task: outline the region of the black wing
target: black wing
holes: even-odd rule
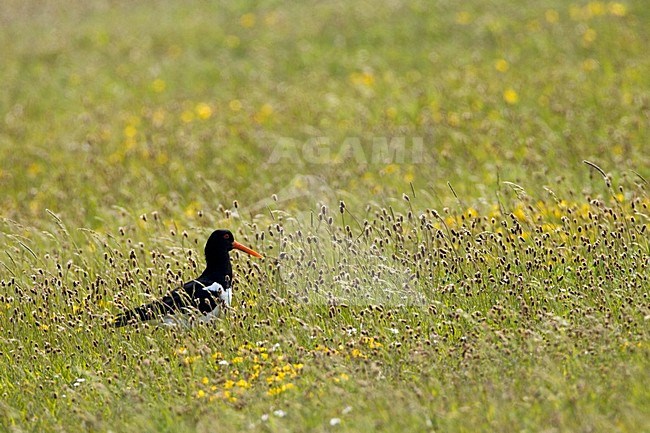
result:
[[[217,291],[206,289],[206,285],[194,280],[187,283],[181,288],[174,290],[159,300],[141,306],[125,312],[116,317],[113,323],[114,327],[121,327],[136,321],[147,321],[159,318],[166,315],[176,313],[182,311],[186,312],[194,309],[199,311],[204,314],[213,311],[219,303]]]

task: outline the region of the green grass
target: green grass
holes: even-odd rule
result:
[[[0,7],[0,189],[0,431],[573,431],[649,431],[650,285],[648,108],[650,99],[648,10],[643,1],[601,2],[407,2],[167,2],[41,2],[9,0]],[[262,261],[233,253],[236,282],[233,311],[224,319],[191,329],[159,329],[148,325],[115,330],[102,325],[117,312],[162,294],[203,270],[202,246],[213,228],[231,228],[239,240],[264,254]]]

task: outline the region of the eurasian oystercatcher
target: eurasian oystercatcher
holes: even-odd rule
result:
[[[206,268],[199,277],[186,283],[181,287],[172,291],[161,299],[124,312],[117,316],[112,324],[116,327],[120,327],[133,323],[158,319],[170,324],[178,323],[180,318],[179,313],[185,315],[194,314],[198,321],[207,321],[215,317],[219,317],[224,310],[230,306],[232,297],[232,270],[229,253],[234,248],[259,258],[263,257],[259,253],[235,241],[232,233],[227,230],[215,230],[210,236],[205,247]]]

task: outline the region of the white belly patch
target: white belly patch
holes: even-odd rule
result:
[[[173,326],[177,326],[192,327],[193,323],[199,322],[204,323],[216,318],[222,317],[223,313],[231,306],[232,296],[232,288],[224,289],[222,285],[216,282],[211,285],[205,287],[205,289],[216,295],[221,302],[211,311],[205,314],[200,314],[196,315],[192,318],[187,314],[181,314],[179,313],[165,316],[162,320],[162,325]]]
[[[224,289],[221,284],[215,282],[211,285],[204,288],[211,292],[216,294],[223,303],[228,307],[230,307],[232,298],[232,288]]]

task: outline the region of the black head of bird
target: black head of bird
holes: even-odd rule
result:
[[[247,253],[255,257],[261,258],[262,256],[258,253],[234,240],[234,235],[228,230],[220,229],[214,231],[210,236],[205,247],[205,251],[206,261],[209,262],[215,259],[219,259],[233,249],[237,249]]]

